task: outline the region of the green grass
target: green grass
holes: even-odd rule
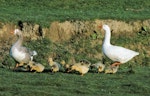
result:
[[[107,18],[113,19],[126,20],[124,21],[134,20],[138,20],[149,19],[150,17],[150,1],[148,0],[100,0],[43,0],[16,0],[0,0],[0,21],[7,22],[12,22],[17,23],[18,19],[19,20],[40,24],[44,26],[49,26],[52,21],[56,21],[75,20],[84,20],[103,19],[109,19]]]
[[[39,55],[35,58],[36,61],[42,63],[46,68],[46,69],[43,73],[23,72],[15,72],[9,69],[5,68],[0,68],[0,96],[42,96],[78,96],[126,96],[124,95],[131,96],[149,96],[150,94],[150,85],[149,87],[150,81],[149,76],[150,72],[149,61],[149,56],[141,50],[141,51],[140,55],[136,57],[136,60],[132,60],[127,63],[120,66],[119,71],[115,74],[107,74],[101,73],[99,74],[94,71],[96,70],[91,70],[86,74],[82,77],[77,73],[67,73],[59,72],[54,74],[50,72],[50,68],[47,65],[47,56],[52,52],[56,53],[57,57],[59,57],[60,58],[55,59],[59,61],[63,59],[67,60],[73,55],[78,60],[86,58],[87,59],[91,61],[92,63],[97,61],[97,59],[95,58],[90,58],[88,54],[94,54],[93,51],[97,53],[101,51],[101,46],[94,46],[96,47],[89,46],[91,38],[82,39],[76,38],[78,42],[76,40],[72,43],[67,42],[63,42],[62,44],[57,43],[53,43],[46,39],[28,42],[25,42],[24,45],[29,47],[29,48],[37,50]],[[118,36],[118,38],[113,37],[112,40],[116,45],[126,46],[130,45],[128,43],[135,45],[139,43],[139,42],[143,43],[144,46],[148,46],[150,42],[145,42],[148,38],[150,34],[146,35],[138,34],[133,37],[134,38],[123,36],[125,37]],[[71,54],[69,50],[64,47],[69,44],[77,51],[81,48],[85,49],[83,51],[78,53],[79,54]],[[15,63],[12,58],[5,57],[8,58],[5,62],[9,64]],[[131,73],[129,72],[130,68],[127,65],[132,64],[135,73]],[[105,63],[110,63],[109,60]]]
[[[114,74],[95,73],[92,71],[86,74],[83,77],[78,74],[72,73],[66,73],[60,72],[53,74],[47,71],[42,73],[19,72],[15,72],[1,68],[0,69],[0,95],[3,96],[61,96],[90,96],[126,96],[124,95],[131,96],[146,96],[150,95],[150,86],[149,88],[150,81],[149,77],[150,71],[150,67],[145,67],[137,66],[133,68],[137,70],[135,70],[135,73],[128,73],[127,70],[128,70],[126,67],[124,68],[121,67],[118,73]]]
[[[103,36],[97,38],[95,34],[90,37],[79,37],[83,35],[82,33],[80,36],[75,36],[70,39],[74,40],[60,43],[55,43],[50,41],[45,38],[42,40],[32,41],[28,42],[24,42],[24,46],[28,46],[28,48],[32,49],[37,50],[38,54],[39,55],[34,58],[36,62],[42,63],[48,70],[42,73],[22,72],[15,72],[7,68],[2,68],[0,63],[0,96],[64,96],[127,96],[150,96],[150,86],[149,88],[150,81],[149,77],[150,71],[150,62],[149,55],[147,51],[149,47],[149,40],[150,32],[149,28],[143,28],[142,33],[138,33],[133,36],[123,36],[119,35],[117,38],[114,34],[111,39],[112,44],[123,46],[129,48],[133,46],[136,51],[140,51],[140,55],[133,60],[121,66],[119,70],[116,74],[103,74],[105,73],[98,74],[92,71],[86,74],[83,77],[78,74],[72,73],[67,73],[59,72],[55,74],[50,73],[47,64],[47,57],[51,54],[55,54],[56,60],[59,61],[63,59],[68,61],[73,55],[78,62],[81,59],[87,59],[93,63],[100,59],[94,58],[90,58],[97,53],[101,53],[101,45],[92,46],[92,41],[96,40],[99,41]],[[49,26],[51,22],[56,21],[74,20],[78,20],[85,21],[83,20],[106,19],[114,19],[127,21],[132,20],[142,20],[150,18],[150,0],[0,0],[0,21],[8,23],[9,22],[17,23],[20,19],[24,22],[36,23],[45,26]],[[14,66],[15,62],[10,56],[6,55],[3,62],[7,66]],[[128,65],[132,63],[135,73],[129,73]],[[71,53],[70,50],[75,50],[75,53]],[[141,49],[137,47],[141,43]],[[72,47],[68,47],[69,44]],[[106,61],[109,62],[110,65],[110,60]]]

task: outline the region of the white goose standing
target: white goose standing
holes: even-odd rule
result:
[[[112,45],[110,42],[111,35],[110,28],[108,25],[104,25],[99,27],[102,28],[105,30],[105,37],[103,42],[102,49],[103,53],[110,59],[115,62],[110,66],[119,66],[119,65],[127,62],[137,55],[139,55],[139,53],[131,50],[129,49],[124,48],[119,46]]]
[[[38,54],[37,53],[36,51],[31,51],[27,49],[27,48],[22,46],[23,38],[23,36],[21,30],[17,29],[16,29],[12,32],[10,33],[14,33],[13,34],[18,36],[18,38],[17,42],[14,43],[10,50],[10,55],[20,64],[16,64],[16,67],[24,65],[24,63],[28,63],[28,62],[33,60],[33,56]]]

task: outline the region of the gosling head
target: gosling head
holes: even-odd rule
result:
[[[62,60],[60,63],[64,66],[66,64],[65,60]]]
[[[51,63],[53,62],[53,59],[52,58],[48,58],[48,62]]]

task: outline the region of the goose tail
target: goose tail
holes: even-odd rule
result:
[[[38,54],[36,53],[38,52],[34,51],[32,52],[32,56],[34,56]]]

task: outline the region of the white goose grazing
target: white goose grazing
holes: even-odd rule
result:
[[[139,55],[139,53],[125,48],[118,46],[112,45],[110,42],[111,35],[110,28],[108,25],[102,25],[104,26],[99,26],[99,27],[104,29],[105,31],[105,37],[103,42],[102,49],[103,53],[110,59],[115,62],[111,65],[113,66],[117,66],[119,65],[127,62],[137,55]]]
[[[16,29],[12,32],[10,33],[14,33],[13,34],[18,36],[18,39],[16,43],[14,43],[10,50],[10,55],[20,64],[16,64],[16,67],[22,66],[26,63],[27,65],[28,62],[33,60],[33,56],[38,54],[37,53],[36,51],[31,51],[27,49],[27,48],[22,46],[23,38],[23,36],[21,30],[17,29]]]

